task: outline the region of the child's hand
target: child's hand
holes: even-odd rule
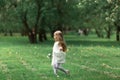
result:
[[[47,58],[51,58],[52,56],[50,52],[47,56]]]
[[[60,51],[63,51],[63,48],[61,47],[59,47]]]

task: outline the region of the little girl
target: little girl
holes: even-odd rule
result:
[[[54,38],[55,42],[53,47],[52,58],[52,64],[54,72],[54,74],[58,77],[59,77],[57,73],[57,70],[61,70],[62,71],[66,74],[69,74],[69,70],[64,69],[61,65],[63,63],[65,63],[65,57],[66,53],[65,53],[67,49],[66,46],[65,41],[64,43],[62,32],[60,31],[55,31],[54,34]]]

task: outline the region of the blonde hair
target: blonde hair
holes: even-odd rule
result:
[[[57,41],[59,41],[58,45],[62,47],[64,52],[68,51],[67,50],[67,47],[63,37],[63,35],[61,31],[58,30],[53,33],[59,35],[59,40]]]

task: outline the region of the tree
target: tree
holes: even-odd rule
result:
[[[44,6],[44,1],[42,0],[35,0],[31,1],[30,0],[26,1],[21,1],[19,5],[19,13],[23,24],[27,34],[31,43],[37,43],[37,33],[38,33],[40,28],[39,28],[41,25],[41,20],[43,20],[42,17],[42,9]]]
[[[18,21],[15,20],[19,18],[15,15],[18,13],[14,13],[16,10],[16,5],[14,1],[16,0],[8,1],[4,0],[0,0],[0,4],[1,2],[0,7],[0,17],[1,15],[0,19],[1,25],[0,23],[0,28],[4,33],[5,31],[5,35],[7,32],[10,32],[10,36],[11,35],[13,31],[19,31],[20,27],[19,29],[20,25],[19,27],[18,24],[19,26]]]
[[[120,39],[119,35],[120,29],[120,14],[119,16],[120,12],[120,1],[118,0],[107,0],[107,7],[106,5],[107,9],[106,14],[107,15],[106,20],[109,21],[109,24],[112,24],[110,23],[114,24],[114,25],[116,29],[116,40],[119,41]]]

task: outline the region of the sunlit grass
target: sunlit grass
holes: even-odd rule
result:
[[[47,54],[52,52],[52,47],[54,42],[52,38],[49,38],[48,41],[46,41],[42,43],[34,44],[30,44],[27,37],[16,36],[10,37],[0,37],[0,80],[119,80],[120,78],[120,51],[119,42],[116,42],[114,38],[114,37],[111,39],[102,39],[98,38],[94,35],[86,36],[88,37],[83,36],[73,35],[65,35],[65,39],[67,43],[68,50],[66,60],[66,64],[65,62],[64,67],[70,70],[71,74],[70,76],[67,76],[63,73],[59,71],[59,73],[60,77],[58,78],[55,77],[51,66],[51,59],[49,59],[47,58]]]

